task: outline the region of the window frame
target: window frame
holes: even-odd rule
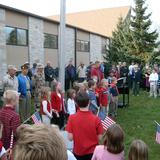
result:
[[[12,28],[15,29],[16,35],[16,43],[15,44],[13,43],[8,43],[6,38],[6,45],[10,45],[19,46],[28,46],[28,30],[26,29],[17,27],[11,26],[6,25],[4,28],[4,31],[8,26],[8,28]],[[17,35],[18,32],[17,31],[18,29],[21,30],[27,31],[25,32],[26,34],[26,44],[25,45],[23,44],[18,44],[18,33]],[[6,35],[6,30],[5,33]]]
[[[81,52],[90,52],[90,41],[88,41],[77,39],[76,42],[76,51]],[[77,49],[77,42],[80,42],[80,49]],[[88,44],[88,50],[85,50],[85,45],[87,42]],[[83,48],[84,46],[84,49],[82,49],[82,44],[83,46],[84,44]]]
[[[43,32],[45,33],[43,33],[44,37],[43,47],[46,49],[58,49],[58,35],[47,33]],[[57,40],[56,47],[54,48],[50,47],[46,47],[45,44],[45,35],[49,35],[57,37],[56,38],[56,42]]]

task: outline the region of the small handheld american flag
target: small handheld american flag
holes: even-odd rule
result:
[[[34,123],[37,124],[41,124],[42,123],[41,118],[38,111],[34,113],[31,117]]]
[[[101,120],[102,124],[104,129],[107,130],[111,125],[117,123],[110,118],[111,117],[105,116],[107,117],[103,120]]]

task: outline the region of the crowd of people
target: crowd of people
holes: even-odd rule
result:
[[[142,82],[142,71],[145,76],[145,85],[147,89],[150,88],[150,96],[157,97],[157,91],[159,91],[159,69],[155,64],[151,72],[150,66],[146,65],[144,72],[140,65],[132,63],[131,65],[127,66],[125,62],[123,63],[119,62],[117,65],[113,65],[109,67],[103,63],[98,61],[87,66],[82,63],[76,68],[73,64],[71,59],[65,69],[65,92],[62,91],[61,83],[58,80],[58,69],[53,69],[49,61],[45,67],[40,63],[34,63],[31,69],[28,62],[21,66],[21,72],[17,75],[17,70],[13,65],[9,65],[7,75],[3,78],[4,100],[4,105],[0,112],[0,120],[2,136],[1,140],[3,144],[0,150],[3,154],[2,158],[5,157],[5,148],[13,160],[27,160],[32,159],[36,160],[44,159],[48,160],[52,159],[59,160],[75,159],[80,160],[103,160],[107,159],[114,160],[124,160],[124,131],[119,125],[115,124],[111,125],[106,132],[103,128],[101,121],[107,116],[109,116],[113,119],[117,118],[118,100],[119,93],[117,85],[117,80],[121,78],[126,79],[123,82],[131,88],[133,95],[138,96],[140,85]],[[135,140],[131,145],[128,160],[148,160],[148,149],[146,144],[140,140]],[[65,129],[68,134],[68,139],[74,143],[73,151],[74,155],[69,151],[68,152],[61,137],[58,132],[58,129],[52,129],[51,124],[57,125],[60,130]],[[24,122],[32,115],[33,111],[39,111],[44,125],[20,125]],[[103,145],[98,145],[103,136],[104,141]],[[11,136],[13,136],[13,144],[11,144]]]

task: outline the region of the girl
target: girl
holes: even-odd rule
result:
[[[96,147],[92,157],[92,160],[124,160],[124,133],[121,127],[117,124],[112,124],[107,130],[104,136],[105,140],[103,145],[99,145]]]
[[[134,140],[131,145],[130,148],[128,158],[128,160],[148,160],[148,148],[146,144],[141,140]]]
[[[69,115],[75,114],[76,113],[76,109],[75,102],[74,100],[76,95],[76,91],[72,89],[69,89],[67,93],[67,108]]]
[[[42,122],[45,124],[50,125],[51,123],[52,114],[52,110],[50,100],[50,88],[48,87],[42,87],[41,92],[41,105],[40,109],[42,117]]]
[[[99,97],[100,111],[101,113],[108,116],[109,109],[108,102],[108,94],[109,96],[108,87],[108,80],[106,79],[102,79],[101,82],[101,87],[99,89]]]
[[[51,104],[52,108],[56,114],[53,115],[53,123],[58,125],[60,129],[63,127],[64,127],[64,100],[63,95],[61,90],[61,86],[60,82],[53,82],[51,96]]]

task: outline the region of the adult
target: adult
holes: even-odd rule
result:
[[[70,63],[66,66],[65,71],[65,90],[67,90],[72,86],[73,88],[73,82],[75,81],[76,77],[76,69],[74,65],[73,67],[73,60],[72,59],[68,62]]]
[[[26,65],[28,67],[28,71],[27,75],[30,79],[31,81],[33,74],[32,76],[32,71],[30,67],[30,63],[29,62],[25,62],[24,65]]]
[[[133,81],[132,77],[133,79],[134,67],[134,62],[132,62],[131,65],[130,64],[128,69],[129,71],[129,75],[128,73],[129,77],[128,76],[129,80],[128,78],[129,81],[129,86],[131,89],[133,85]]]
[[[4,91],[9,90],[7,89],[12,90],[18,91],[18,80],[16,76],[16,71],[18,70],[14,67],[16,66],[10,65],[8,67],[8,71],[6,76],[4,76],[2,83],[3,83],[3,87]]]
[[[3,86],[3,91],[5,91],[9,89],[10,90],[18,91],[18,80],[16,76],[16,71],[18,70],[14,67],[16,66],[10,65],[8,67],[8,71],[6,77],[5,75],[2,82]],[[19,113],[19,106],[17,103],[16,108],[16,112]]]
[[[10,147],[11,139],[11,135],[13,131],[13,146],[15,142],[15,135],[17,127],[20,125],[20,119],[19,115],[15,112],[15,106],[17,105],[18,101],[18,92],[12,90],[8,90],[4,92],[4,96],[5,105],[0,112],[0,121],[3,125],[2,139],[1,137],[1,139],[3,143],[5,149],[9,149]]]
[[[81,83],[85,80],[86,80],[86,67],[83,62],[81,62],[77,69],[78,78],[78,82]]]
[[[18,92],[20,93],[19,106],[19,111],[21,119],[21,121],[23,121],[27,119],[31,114],[31,83],[30,79],[27,75],[28,73],[28,69],[29,69],[27,65],[25,65],[25,64],[21,66],[21,74],[18,75]]]
[[[45,65],[44,72],[45,76],[46,86],[51,87],[51,83],[54,79],[53,72],[54,70],[52,66],[51,67],[51,63],[52,62],[48,61],[46,67]]]
[[[31,69],[32,75],[34,76],[36,74],[37,70],[37,63],[33,63],[33,65]]]
[[[127,79],[128,75],[128,68],[126,62],[123,62],[122,67],[120,69],[120,77],[126,77]]]
[[[35,107],[38,108],[40,107],[40,99],[41,95],[40,95],[42,87],[46,86],[45,85],[45,79],[44,72],[44,68],[43,64],[40,64],[40,62],[37,66],[37,71],[33,78],[35,90],[35,97],[34,95],[35,101]]]
[[[96,77],[97,77],[97,83],[101,83],[100,82],[104,77],[104,76],[100,69],[100,62],[98,61],[97,60],[93,66],[92,65],[91,72],[91,78]]]
[[[76,102],[80,109],[77,113],[70,116],[68,122],[66,129],[66,130],[68,133],[68,138],[71,142],[73,139],[74,145],[73,152],[77,160],[91,160],[94,150],[96,146],[99,142],[99,138],[100,138],[103,132],[103,128],[100,119],[89,111],[88,105],[89,103],[89,99],[88,95],[84,90],[82,93],[82,91],[78,93],[76,98]]]

